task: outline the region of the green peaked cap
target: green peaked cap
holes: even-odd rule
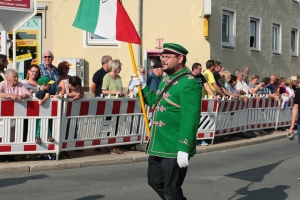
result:
[[[162,53],[165,54],[180,54],[186,56],[187,53],[188,55],[188,51],[182,46],[178,44],[174,43],[164,43],[163,45],[163,49],[164,49]]]

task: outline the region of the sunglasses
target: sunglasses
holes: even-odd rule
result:
[[[69,70],[71,68],[64,68],[64,70]]]
[[[44,56],[44,58],[52,58],[52,56]]]

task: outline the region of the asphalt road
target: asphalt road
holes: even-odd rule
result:
[[[243,147],[222,151],[196,155],[191,161],[187,176],[183,186],[184,193],[187,199],[196,200],[283,200],[287,199],[292,200],[299,200],[300,196],[298,176],[300,175],[300,150],[295,139],[293,142],[286,139],[282,139],[257,145]],[[98,199],[119,200],[152,200],[159,199],[158,195],[148,186],[146,177],[147,163],[136,163],[138,164],[111,166],[43,172],[36,173],[16,174],[6,174],[0,176],[0,199],[13,200],[27,199],[30,200],[51,200],[55,199],[70,200],[94,200]]]

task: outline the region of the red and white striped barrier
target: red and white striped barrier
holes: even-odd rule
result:
[[[277,127],[287,127],[291,125],[291,121],[292,111],[294,103],[294,98],[292,97],[290,97],[285,108],[282,109],[282,100],[281,100],[278,111],[279,112],[278,116],[278,120]]]
[[[248,117],[246,131],[254,130],[275,128],[277,127],[277,123],[278,111],[280,102],[275,100],[275,99],[264,97],[260,97],[262,98],[258,101],[256,98],[253,97],[249,98],[247,113],[244,114]]]
[[[214,137],[217,114],[218,106],[218,101],[216,101],[213,99],[202,99],[201,106],[201,115],[198,129],[197,134],[197,140],[213,139]]]
[[[215,136],[219,136],[231,134],[243,131],[247,121],[246,115],[247,103],[245,103],[243,99],[229,99],[227,100],[221,100],[219,103],[216,126]]]
[[[90,99],[83,99],[73,101],[70,99],[49,99],[40,106],[35,99],[17,102],[0,99],[0,155],[23,154],[54,153],[58,154],[61,151],[123,145],[130,144],[137,144],[147,142],[148,138],[145,128],[139,99],[133,98],[128,98],[104,99],[102,98]],[[197,136],[197,140],[212,139],[218,136],[226,135],[249,130],[257,130],[265,128],[275,128],[290,125],[291,115],[293,104],[292,97],[284,110],[280,110],[280,103],[270,98],[263,97],[258,101],[254,98],[249,98],[248,104],[241,100],[223,100],[215,101],[212,99],[202,99],[201,114]],[[38,146],[35,142],[36,124],[37,119],[41,119],[41,136],[42,144]],[[53,138],[56,139],[54,143],[47,142],[48,132],[48,128],[50,120],[52,121],[51,129]],[[152,114],[152,110],[148,106],[147,111],[149,120]]]
[[[58,154],[59,150],[58,146],[59,140],[60,129],[61,107],[61,100],[57,99],[50,99],[45,102],[41,105],[39,105],[37,100],[30,99],[22,101],[13,101],[1,99],[0,102],[0,136],[1,140],[0,145],[0,155],[10,154],[8,155],[27,153],[25,154],[46,153],[54,153]],[[36,119],[41,119],[40,136],[42,141],[41,145],[36,144],[35,140],[36,128]],[[47,142],[48,137],[48,133],[49,119],[53,120],[52,121],[52,127],[50,127],[52,132],[52,136],[56,141],[53,143]]]
[[[142,117],[141,107],[139,99],[133,98],[132,99],[126,98],[105,99],[99,98],[94,99],[81,99],[74,101],[70,100],[64,101],[64,109],[62,113],[61,138],[61,143],[60,150],[63,151],[91,148],[106,146],[112,146],[130,144],[137,144],[141,142],[144,133],[141,127],[142,122]]]

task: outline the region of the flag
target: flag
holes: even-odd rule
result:
[[[114,39],[120,41],[137,44],[142,44],[135,28],[122,4],[121,5],[120,0],[81,0],[75,19],[73,23],[73,26],[78,28],[95,34],[108,39]]]

